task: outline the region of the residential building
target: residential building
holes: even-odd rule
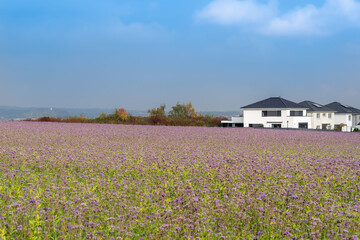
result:
[[[243,111],[244,121],[244,127],[254,127],[277,128],[312,128],[312,118],[307,115],[307,110],[308,108],[294,102],[284,99],[280,97],[272,97],[243,107],[242,106]]]
[[[335,119],[335,111],[320,104],[310,101],[304,101],[299,103],[299,105],[300,105],[307,108],[307,116],[311,117],[312,119],[312,124],[311,128],[313,129],[317,129],[328,130],[334,129]]]
[[[340,128],[342,124],[344,126],[342,130],[345,131],[352,131],[355,126],[360,124],[360,110],[350,106],[342,104],[338,102],[333,102],[324,106],[335,111],[335,116],[334,120],[335,128]]]

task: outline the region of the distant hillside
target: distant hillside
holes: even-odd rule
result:
[[[37,118],[45,116],[54,117],[64,118],[72,116],[79,116],[81,113],[84,117],[93,118],[98,117],[101,112],[108,113],[112,112],[114,110],[106,109],[77,109],[55,108],[28,108],[14,107],[0,106],[0,120],[26,119],[33,118]]]
[[[211,115],[217,117],[224,117],[231,118],[233,116],[238,116],[243,113],[240,109],[239,111],[200,111],[197,113],[204,115],[208,115],[206,114]]]
[[[79,108],[75,109],[69,108],[28,108],[18,107],[0,106],[0,120],[28,119],[34,118],[38,118],[46,116],[60,118],[66,118],[72,116],[79,116],[81,115],[88,118],[95,118],[99,116],[99,114],[104,113],[109,114],[114,112],[114,109],[109,109],[93,108],[85,109]],[[241,111],[227,111],[223,112],[217,111],[200,111],[197,113],[204,115],[208,114],[216,117],[223,116],[229,118],[232,116],[236,116],[242,113]],[[145,111],[130,110],[126,110],[130,115],[137,116],[148,116],[148,112],[144,110]]]

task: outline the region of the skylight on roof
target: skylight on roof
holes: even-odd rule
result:
[[[341,106],[346,107],[344,108],[349,108],[351,106],[341,104]]]
[[[322,105],[315,103],[313,103],[313,105],[319,108],[323,107],[322,106]]]

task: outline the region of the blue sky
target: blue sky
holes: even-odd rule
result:
[[[335,100],[360,108],[360,1],[352,0],[286,0],[184,0],[180,1],[150,0],[117,1],[73,0],[54,1],[42,0],[0,0],[0,105],[50,107],[123,107],[127,109],[144,110],[165,103],[169,108],[178,101],[185,102],[191,101],[197,110],[237,110],[242,106],[272,96],[280,96],[295,101],[311,100],[325,104]]]

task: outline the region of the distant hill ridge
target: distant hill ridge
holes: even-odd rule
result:
[[[44,116],[60,118],[66,118],[72,116],[79,116],[81,115],[88,118],[95,118],[99,116],[99,114],[104,113],[108,114],[112,113],[116,109],[104,108],[47,108],[25,107],[18,107],[4,106],[0,106],[0,120],[28,119],[44,117]],[[230,118],[231,116],[235,116],[240,114],[243,112],[240,110],[238,111],[198,111],[198,114],[206,115],[207,114],[215,116],[215,117],[222,116]],[[142,111],[134,110],[127,110],[126,108],[127,113],[136,116],[148,116],[148,112],[146,110]]]

